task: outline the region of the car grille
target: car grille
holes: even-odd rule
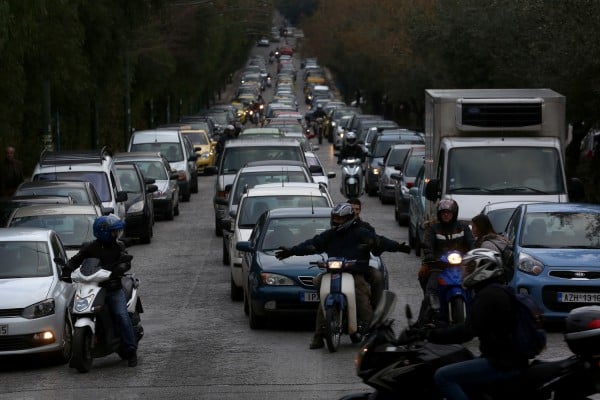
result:
[[[31,333],[26,335],[0,336],[0,351],[9,351],[24,350],[33,348],[38,347],[45,344],[42,342],[35,342]]]
[[[568,312],[573,309],[585,305],[590,305],[590,303],[561,303],[557,301],[557,293],[560,292],[585,293],[596,293],[598,290],[598,286],[577,286],[560,285],[556,286],[545,286],[542,290],[542,300],[546,308],[556,312]]]
[[[312,287],[314,287],[313,280],[314,277],[312,276],[298,276],[298,280],[305,286]]]
[[[571,270],[557,270],[553,271],[550,271],[549,276],[564,279],[586,279],[590,280],[595,279],[600,279],[600,271]]]
[[[16,308],[14,309],[0,309],[0,318],[15,317],[21,316],[22,310],[21,308]]]

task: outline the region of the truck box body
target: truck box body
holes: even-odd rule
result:
[[[482,210],[485,204],[502,201],[547,201],[568,202],[566,178],[564,171],[564,152],[570,138],[565,119],[566,98],[551,89],[460,89],[440,90],[428,89],[426,94],[425,134],[426,148],[426,178],[436,180],[438,198],[453,198],[459,205],[459,220],[468,221]],[[427,221],[435,219],[435,202],[427,202]]]

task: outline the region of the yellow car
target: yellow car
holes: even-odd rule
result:
[[[206,131],[202,130],[182,129],[181,133],[189,138],[194,147],[194,151],[198,156],[196,163],[197,173],[206,173],[206,167],[215,165],[216,158],[215,151],[216,141],[211,141]]]

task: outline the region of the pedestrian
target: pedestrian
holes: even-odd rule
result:
[[[18,186],[22,183],[24,179],[22,163],[15,158],[15,148],[12,146],[7,146],[5,150],[5,158],[2,167],[1,179],[2,187],[2,197],[11,197],[14,193]]]

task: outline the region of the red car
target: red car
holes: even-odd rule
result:
[[[282,47],[280,50],[280,54],[282,55],[286,55],[293,56],[293,48],[286,46],[287,47]]]

